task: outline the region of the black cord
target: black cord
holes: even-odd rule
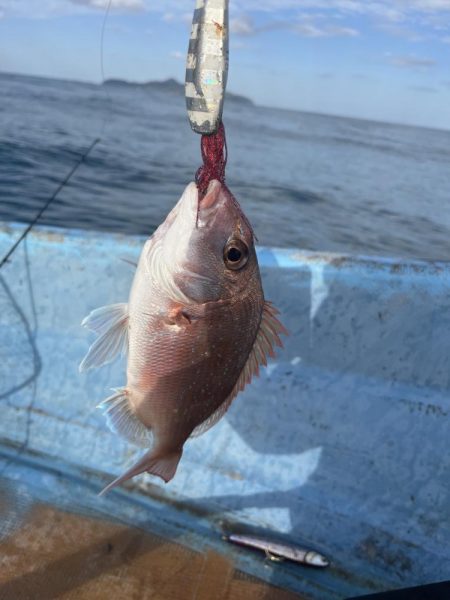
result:
[[[33,220],[29,224],[0,262],[0,269],[5,265],[16,249],[19,245],[26,237],[53,201],[55,200],[59,193],[68,182],[95,146],[100,140],[100,138],[96,138],[91,144],[85,152],[81,156],[77,162],[59,185],[55,191],[39,211]]]

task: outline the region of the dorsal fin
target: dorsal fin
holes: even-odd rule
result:
[[[275,308],[271,302],[265,301],[263,308],[261,322],[254,344],[246,363],[231,393],[227,398],[211,416],[198,426],[194,430],[190,437],[198,437],[207,431],[217,423],[224,415],[227,411],[235,397],[249,384],[253,377],[259,375],[259,365],[267,366],[267,357],[275,357],[274,347],[283,347],[280,337],[281,334],[288,335],[288,332],[277,317],[279,311]]]

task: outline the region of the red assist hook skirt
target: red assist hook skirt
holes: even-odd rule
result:
[[[208,188],[209,184],[212,180],[218,180],[220,183],[225,184],[225,172],[227,161],[227,145],[224,125],[221,123],[216,133],[209,135],[202,135],[201,142],[201,151],[203,164],[198,170],[195,178],[199,193],[200,198],[203,198]]]

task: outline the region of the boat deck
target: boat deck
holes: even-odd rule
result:
[[[68,599],[87,600],[109,600],[113,598],[179,600],[301,600],[301,596],[281,590],[237,570],[232,560],[212,550],[199,552],[151,532],[108,519],[103,515],[87,516],[65,511],[43,503],[26,501],[26,510],[12,519],[11,507],[23,504],[11,487],[1,481],[0,512],[2,518],[0,588],[0,599],[5,600]],[[5,512],[10,518],[5,520]]]
[[[263,582],[313,600],[336,600],[384,590],[425,584],[450,578],[450,466],[448,456],[450,373],[450,265],[443,263],[403,262],[258,248],[266,295],[281,310],[283,322],[291,333],[283,350],[239,396],[223,420],[203,436],[188,442],[176,476],[167,486],[145,475],[99,499],[97,493],[139,455],[139,451],[110,432],[95,405],[125,381],[123,361],[80,376],[77,368],[93,337],[79,326],[83,317],[96,307],[126,300],[134,270],[122,258],[135,260],[142,246],[143,239],[102,233],[36,228],[0,273],[0,475],[3,479],[0,522],[19,524],[1,529],[10,567],[6,586],[27,586],[46,579],[45,572],[56,574],[58,564],[86,564],[86,582],[75,571],[57,584],[93,590],[96,585],[113,585],[118,573],[129,573],[131,590],[154,577],[146,563],[181,554],[195,565],[188,581],[182,558],[160,564],[168,594],[172,569],[190,592],[213,572],[235,572],[256,578],[251,585],[241,574],[226,576],[227,585],[258,590]],[[221,538],[226,528],[263,534],[319,551],[331,560],[331,567],[319,571],[289,563],[271,564],[259,553],[231,546]],[[24,228],[19,225],[0,226],[1,256]],[[120,539],[105,556],[110,536]],[[126,548],[136,555],[120,564]],[[49,544],[47,568],[41,561]],[[141,539],[133,551],[133,535]],[[5,593],[0,600],[17,600]],[[89,548],[91,561],[82,555]],[[60,556],[55,548],[60,539]]]

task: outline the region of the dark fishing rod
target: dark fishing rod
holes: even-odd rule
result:
[[[0,269],[6,264],[22,241],[24,240],[45,212],[56,198],[60,192],[66,185],[96,145],[102,140],[98,136],[81,155],[79,159],[58,186],[52,195],[48,199],[14,244],[11,247],[2,259],[0,263]],[[101,78],[103,85],[105,81],[104,64],[104,42],[106,26],[111,8],[112,0],[108,0],[102,23],[100,38],[100,62]],[[103,136],[107,118],[105,114],[103,121],[100,136]],[[106,94],[109,100],[109,94],[107,89]]]
[[[0,262],[0,269],[6,264],[17,248],[20,244],[27,236],[45,212],[56,198],[60,192],[65,186],[81,165],[95,146],[100,140],[100,138],[96,138],[81,156],[66,176],[61,182],[36,215],[16,241],[7,252]]]

